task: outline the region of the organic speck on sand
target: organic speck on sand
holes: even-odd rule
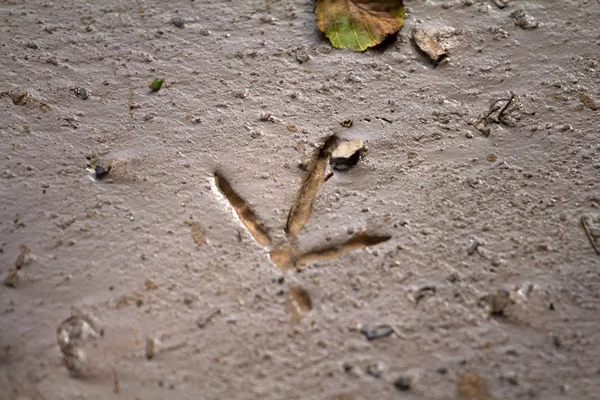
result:
[[[158,79],[154,79],[152,83],[148,86],[155,92],[158,92],[161,88],[164,82],[164,79],[160,79],[156,78]]]
[[[7,274],[3,282],[5,286],[15,288],[17,284],[19,276],[18,275],[19,271],[15,268],[10,268],[7,272]]]
[[[147,359],[150,360],[156,355],[156,342],[153,338],[149,337],[146,340],[145,354]]]

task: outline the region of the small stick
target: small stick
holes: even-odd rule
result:
[[[117,373],[115,368],[112,369],[113,373],[114,382],[113,391],[115,393],[119,393],[120,391],[120,384],[119,382]]]
[[[215,310],[210,314],[207,317],[198,319],[196,323],[199,328],[204,328],[214,317],[222,312],[220,308]]]
[[[503,116],[506,111],[517,95],[512,94],[511,98],[508,100],[507,104],[503,107],[498,115],[498,119],[504,124],[506,125],[506,124],[503,120]]]
[[[597,254],[600,255],[600,248],[596,242],[596,241],[592,234],[588,225],[588,219],[589,217],[585,215],[581,217],[581,223],[586,234],[592,246]]]

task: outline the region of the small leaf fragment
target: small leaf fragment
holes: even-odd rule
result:
[[[201,224],[197,222],[193,222],[191,225],[191,234],[193,239],[196,243],[199,247],[200,246],[206,242],[206,234]]]
[[[356,51],[362,51],[381,43],[388,35],[398,33],[404,22],[405,11],[402,0],[316,0],[315,11],[318,29],[329,38],[333,47],[340,48],[349,48]]]
[[[346,127],[349,128],[353,126],[353,120],[349,119],[341,122],[340,124],[342,127]]]
[[[154,79],[152,83],[148,86],[155,92],[158,92],[161,88],[164,82],[164,79],[160,79],[156,78],[158,79]]]

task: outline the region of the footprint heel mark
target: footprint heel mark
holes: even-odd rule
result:
[[[372,235],[365,232],[359,232],[347,241],[343,243],[309,251],[300,255],[295,261],[295,266],[298,268],[307,263],[314,261],[324,261],[336,259],[348,252],[369,247],[388,241],[392,237],[388,235]]]
[[[316,153],[311,169],[304,179],[296,200],[292,206],[289,213],[285,230],[288,235],[295,239],[311,216],[313,203],[319,189],[324,181],[326,169],[332,146],[339,140],[336,134],[328,137]]]
[[[250,207],[249,203],[239,196],[234,190],[228,181],[219,172],[215,172],[214,176],[215,182],[217,188],[230,204],[233,209],[240,220],[242,222],[256,242],[265,247],[270,247],[271,241],[267,230]]]

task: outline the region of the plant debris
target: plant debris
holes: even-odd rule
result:
[[[336,170],[347,170],[355,166],[366,151],[365,141],[358,139],[348,140],[340,141],[331,153],[330,165]]]
[[[600,107],[592,97],[586,93],[580,92],[578,95],[579,100],[581,101],[583,105],[591,110],[596,111],[600,110]]]
[[[415,28],[412,32],[412,37],[415,44],[419,50],[425,54],[434,62],[439,64],[447,58],[447,53],[438,42],[434,35],[422,29]]]
[[[509,99],[498,99],[493,102],[486,113],[476,120],[475,120],[470,123],[486,137],[490,136],[491,130],[489,125],[493,123],[497,124],[501,124],[509,126],[515,126],[516,124],[514,115],[523,108],[522,104],[518,96],[513,93]]]
[[[196,324],[199,328],[203,328],[217,315],[221,314],[223,310],[219,309],[214,309],[208,316],[204,317],[201,317],[196,320]]]
[[[483,379],[473,372],[467,371],[461,375],[457,383],[456,396],[456,400],[493,400],[489,392],[489,386],[487,380]]]
[[[353,120],[349,119],[341,122],[340,124],[342,127],[346,127],[349,128],[353,126]]]
[[[315,11],[318,27],[329,39],[334,48],[349,48],[356,51],[363,51],[382,42],[387,36],[398,32],[404,23],[405,11],[402,0],[316,0]]]
[[[4,286],[15,288],[17,284],[19,276],[19,274],[18,276],[19,270],[16,268],[9,268],[7,272],[7,274],[3,282]]]
[[[581,223],[585,233],[589,240],[595,252],[600,256],[600,217],[593,218],[587,215],[581,216]]]
[[[164,79],[160,79],[156,78],[158,79],[154,79],[152,83],[149,86],[149,88],[153,90],[154,92],[158,92],[161,88],[164,82]]]
[[[20,247],[20,252],[15,263],[15,267],[16,269],[20,269],[31,261],[30,254],[30,249],[27,245],[21,244]]]
[[[150,360],[153,359],[156,354],[157,350],[156,348],[157,346],[155,339],[151,338],[152,337],[147,337],[145,343],[145,353],[146,359]]]
[[[193,222],[191,225],[191,234],[193,239],[198,246],[200,246],[206,242],[206,234],[202,226],[199,222]]]

